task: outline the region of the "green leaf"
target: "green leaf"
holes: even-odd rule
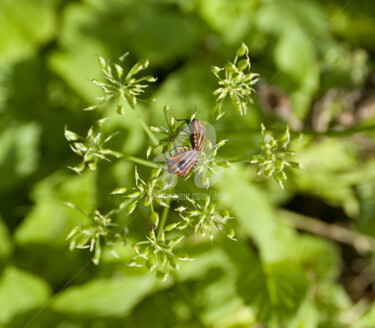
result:
[[[218,31],[227,42],[238,43],[243,39],[248,32],[252,21],[252,14],[256,8],[256,2],[237,0],[228,1],[224,0],[202,0],[200,3],[199,10],[200,14],[214,30]]]
[[[98,54],[107,57],[107,53],[105,45],[96,37],[94,33],[87,33],[88,29],[94,28],[97,18],[94,11],[88,6],[78,4],[74,6],[67,6],[62,17],[60,36],[58,40],[62,44],[49,56],[49,68],[63,78],[71,88],[72,88],[90,104],[94,98],[102,96],[101,90],[87,80],[97,78],[101,75],[97,62],[97,58]]]
[[[0,191],[6,190],[12,187],[22,179],[28,176],[35,171],[39,163],[39,144],[41,132],[41,129],[38,123],[29,123],[21,125],[10,127],[5,130],[0,137],[0,172],[1,176],[0,187]]]
[[[338,249],[334,243],[311,235],[300,235],[296,233],[293,237],[291,235],[282,251],[285,252],[285,258],[296,262],[313,276],[314,274],[314,280],[320,281],[323,280],[333,280],[337,278],[341,269],[340,254]]]
[[[36,52],[38,46],[48,41],[54,35],[55,27],[54,28],[55,18],[54,7],[56,1],[34,1],[30,2],[22,1],[2,0],[0,3],[0,59],[4,58],[11,61],[16,61],[26,57]]]
[[[81,286],[69,288],[56,297],[51,305],[51,309],[60,313],[80,315],[82,317],[105,317],[107,316],[122,317],[128,314],[142,299],[155,290],[155,287],[160,286],[160,282],[157,281],[153,275],[144,275],[140,276],[130,275],[115,277],[111,279],[97,279]]]
[[[225,194],[226,204],[233,209],[228,208],[233,215],[238,221],[244,232],[253,239],[259,248],[262,260],[266,262],[273,262],[285,259],[285,255],[282,251],[283,246],[288,239],[290,229],[280,224],[274,211],[265,194],[247,182],[250,178],[244,169],[239,168],[235,171],[231,170],[226,170],[222,178],[218,184],[221,192]]]
[[[326,313],[331,316],[333,312],[338,313],[344,313],[348,311],[352,306],[352,301],[348,295],[345,289],[342,285],[336,283],[328,282],[322,282],[315,287],[317,287],[315,293],[317,296],[315,300],[316,305],[320,313]]]
[[[237,293],[236,282],[233,278],[232,273],[224,274],[217,279],[214,270],[211,275],[207,275],[206,278],[207,284],[199,284],[199,296],[200,301],[203,306],[202,312],[202,316],[208,327],[238,327],[234,325],[239,323],[239,327],[250,327],[257,322],[255,314],[249,306],[244,306],[242,299]]]
[[[76,210],[69,207],[65,203],[73,203],[85,213],[89,213],[95,205],[96,199],[95,173],[88,173],[80,176],[64,174],[57,172],[37,184],[32,192],[32,197],[36,204],[33,206],[32,210],[18,227],[15,233],[15,239],[18,244],[39,243],[48,243],[56,245],[66,245],[65,239],[70,230],[77,225],[87,224],[88,219]]]
[[[331,206],[337,207],[342,206],[349,216],[354,217],[358,215],[360,211],[358,198],[352,186],[358,184],[362,181],[369,181],[375,177],[374,172],[375,162],[369,161],[359,164],[357,161],[355,149],[351,141],[330,138],[318,143],[313,143],[306,147],[298,156],[298,160],[305,169],[298,171],[294,171],[294,183],[299,192],[311,194],[322,199]]]
[[[292,320],[288,324],[288,328],[318,328],[319,324],[319,314],[318,310],[315,305],[311,301],[307,300],[302,303],[298,312]]]
[[[229,272],[233,272],[235,269],[230,257],[222,248],[217,247],[207,250],[209,251],[202,251],[197,254],[191,254],[194,259],[194,262],[183,261],[179,262],[180,269],[178,275],[180,281],[189,280],[197,280],[204,276],[210,269],[215,268],[220,268]]]
[[[319,75],[320,73],[317,60],[316,59],[314,46],[310,41],[307,34],[302,30],[292,26],[282,34],[276,46],[274,53],[276,64],[281,73],[286,73],[294,79],[298,86],[298,88],[292,96],[293,108],[297,117],[302,118],[306,115],[311,103],[313,94],[319,89]]]
[[[136,4],[126,11],[127,16],[123,23],[124,39],[126,39],[133,53],[139,58],[147,57],[152,65],[169,64],[179,58],[184,58],[193,52],[198,46],[202,36],[202,30],[205,26],[193,15],[183,15],[177,11],[170,11],[167,6],[162,6],[157,3],[148,2],[144,3],[139,2],[135,2]]]
[[[260,321],[266,323],[280,323],[294,315],[303,301],[308,289],[308,282],[302,270],[297,266],[288,262],[278,262],[263,264],[258,260],[254,258],[243,270],[237,282],[238,291],[245,303],[251,305],[256,311]]]
[[[369,309],[365,312],[353,326],[352,328],[370,328],[374,327],[375,319],[375,303],[372,303],[372,304]]]
[[[51,292],[48,285],[43,280],[36,276],[12,266],[7,266],[0,279],[0,323],[6,323],[12,319],[13,317],[21,314],[29,310],[40,308],[46,304],[51,295]]]

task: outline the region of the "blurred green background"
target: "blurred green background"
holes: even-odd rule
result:
[[[70,0],[0,0],[0,327],[57,327],[61,328],[102,327],[342,327],[375,328],[375,260],[375,137],[375,6],[372,0],[341,1],[337,0]],[[222,66],[233,57],[242,41],[249,47],[253,71],[262,76],[255,103],[244,118],[230,108],[222,120],[213,123],[219,138],[229,140],[230,146],[223,147],[221,154],[228,159],[255,153],[260,140],[259,127],[262,121],[274,132],[289,126],[304,133],[304,139],[296,145],[297,159],[305,169],[289,173],[285,192],[274,181],[257,178],[251,165],[238,164],[236,171],[229,170],[214,188],[229,195],[217,205],[229,209],[236,219],[237,243],[218,235],[212,246],[206,238],[192,236],[183,247],[197,260],[182,264],[179,274],[161,284],[154,276],[127,266],[130,251],[119,249],[119,260],[106,252],[99,267],[90,262],[91,254],[85,251],[69,252],[65,237],[74,226],[85,223],[85,218],[62,203],[72,201],[85,211],[94,208],[109,209],[115,203],[109,192],[116,187],[134,185],[133,165],[125,159],[101,164],[97,172],[85,172],[81,177],[65,167],[80,162],[64,138],[64,126],[83,135],[100,114],[81,111],[102,93],[88,81],[101,76],[96,56],[115,59],[129,50],[128,67],[141,58],[149,58],[151,65],[147,72],[159,78],[150,88],[148,95],[158,100],[151,105],[143,105],[138,108],[150,125],[163,124],[162,107],[168,103],[176,117],[185,117],[198,107],[198,118],[205,118],[216,102],[212,93],[218,86],[209,66]],[[121,132],[111,143],[111,149],[144,158],[149,141],[131,111],[124,117],[118,116],[113,108],[107,108],[106,115],[111,117],[105,129]],[[146,234],[144,218],[141,209],[130,226],[129,245]],[[142,176],[150,170],[140,168]]]

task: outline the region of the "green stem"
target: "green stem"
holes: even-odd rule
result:
[[[250,160],[251,156],[249,156],[245,158],[239,158],[231,160],[228,160],[228,162],[233,163],[244,162],[248,162]]]
[[[141,165],[153,168],[158,168],[159,166],[155,163],[148,160],[147,160],[132,156],[127,156],[124,158],[128,159],[128,160]]]
[[[206,120],[207,121],[209,121],[212,116],[213,116],[216,111],[222,107],[222,102],[223,104],[222,100],[218,102],[217,101],[215,105],[209,114]]]
[[[370,125],[368,126],[364,126],[348,128],[344,130],[330,130],[322,132],[312,130],[292,131],[298,133],[302,133],[303,135],[315,137],[340,137],[351,136],[360,133],[371,132],[375,132],[375,125]],[[238,136],[251,138],[254,135],[260,135],[260,130],[238,130],[234,132],[232,131],[222,131],[228,138]],[[276,129],[272,129],[272,132],[276,134],[278,133],[282,133],[283,131]]]
[[[170,207],[171,198],[168,198],[166,201],[166,205],[167,203],[168,207],[164,207],[163,214],[162,212],[162,217],[158,228],[157,237],[158,241],[160,238],[162,233],[166,222]]]
[[[116,208],[111,210],[107,215],[110,216],[114,214],[118,214],[119,213],[123,210],[126,209],[129,204],[133,201],[134,201],[132,198],[128,199],[124,202],[121,204],[125,204],[124,203],[126,204],[121,207]]]
[[[141,117],[135,109],[134,111],[133,111],[139,122],[146,133],[154,145],[158,145],[159,143],[158,139],[155,136],[152,131],[151,131],[146,123]]]
[[[352,246],[360,252],[375,252],[375,238],[340,226],[335,224],[329,224],[321,221],[315,218],[313,218],[287,210],[281,210],[278,212],[282,215],[278,216],[283,223],[319,236]]]
[[[301,131],[304,135],[308,135],[316,137],[322,136],[331,137],[340,137],[351,136],[359,133],[370,132],[375,132],[375,125],[369,125],[371,126],[354,127],[343,130],[339,130],[339,131],[332,130],[324,132],[321,132],[309,130]]]

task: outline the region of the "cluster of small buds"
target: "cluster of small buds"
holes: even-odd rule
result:
[[[183,220],[166,226],[165,231],[170,231],[175,229],[179,230],[183,230],[189,227],[193,228],[195,233],[201,233],[204,237],[208,232],[211,242],[214,238],[213,231],[213,226],[224,232],[229,239],[236,240],[234,237],[235,233],[233,228],[228,227],[227,222],[228,220],[233,219],[227,210],[220,211],[216,209],[216,204],[211,203],[211,199],[208,195],[203,206],[191,198],[186,199],[193,205],[193,209],[189,209],[183,206],[181,206],[175,209]]]
[[[145,207],[151,206],[152,212],[151,216],[151,220],[156,227],[158,224],[158,217],[157,213],[153,211],[154,205],[154,201],[158,204],[164,207],[170,206],[165,202],[169,199],[177,199],[179,195],[175,195],[172,193],[165,192],[170,188],[169,184],[159,178],[162,168],[153,169],[151,175],[146,183],[139,175],[135,167],[135,180],[136,188],[134,188],[133,192],[127,195],[124,195],[128,189],[124,188],[119,188],[113,191],[112,194],[123,194],[128,200],[122,203],[120,206],[121,209],[125,209],[127,215],[131,214],[135,209],[139,201],[143,200],[143,203]]]
[[[70,240],[70,250],[77,249],[88,249],[94,253],[92,260],[95,265],[99,264],[102,253],[102,246],[106,246],[117,243],[124,244],[125,236],[119,231],[126,232],[126,229],[119,229],[117,233],[113,234],[113,227],[118,226],[117,224],[112,223],[111,218],[107,215],[102,215],[99,211],[95,210],[92,214],[88,215],[84,213],[71,203],[65,203],[70,207],[77,210],[91,221],[90,225],[77,226],[71,230],[66,239],[66,240]]]
[[[165,282],[169,274],[170,270],[180,270],[176,260],[185,261],[189,261],[193,260],[186,256],[179,256],[173,253],[173,248],[180,243],[184,236],[178,237],[168,240],[166,240],[164,232],[161,232],[160,236],[156,236],[155,231],[152,229],[146,240],[132,245],[137,255],[133,259],[129,266],[147,267],[150,272],[156,271],[156,277]]]
[[[196,174],[201,177],[201,184],[207,188],[209,188],[211,181],[212,176],[218,174],[217,167],[226,168],[231,168],[236,169],[231,162],[227,161],[217,161],[216,157],[219,149],[225,145],[228,140],[222,140],[213,146],[209,141],[204,155],[201,159],[197,167]]]
[[[250,72],[251,65],[248,54],[249,50],[243,42],[241,46],[238,50],[235,58],[233,62],[228,62],[223,69],[216,66],[212,67],[213,74],[218,78],[220,87],[214,91],[214,95],[217,96],[216,117],[217,120],[221,118],[224,114],[222,107],[224,100],[228,97],[237,111],[242,115],[246,114],[248,104],[253,103],[253,99],[252,97],[255,92],[253,85],[259,80],[259,74],[253,73]],[[224,71],[224,79],[220,75],[220,71]]]
[[[97,167],[97,163],[99,159],[104,160],[110,161],[106,156],[113,156],[119,158],[123,155],[120,153],[103,147],[105,143],[112,139],[117,133],[112,134],[104,138],[101,129],[102,126],[106,119],[104,119],[97,121],[95,126],[91,126],[85,138],[65,128],[65,137],[70,143],[71,141],[70,147],[75,153],[83,158],[83,161],[78,165],[74,167],[68,167],[79,174],[80,174],[88,167],[89,169],[94,171]]]
[[[120,64],[111,64],[109,60],[105,60],[102,56],[98,58],[100,67],[105,76],[106,82],[101,82],[97,80],[92,80],[93,84],[100,86],[106,95],[96,99],[99,103],[96,105],[90,106],[84,110],[91,110],[95,109],[100,105],[108,101],[113,99],[117,100],[117,112],[122,115],[124,115],[126,105],[133,107],[140,101],[146,102],[147,100],[138,98],[145,91],[144,89],[148,87],[148,84],[143,82],[154,82],[158,79],[150,75],[137,78],[136,75],[141,71],[145,69],[149,66],[149,61],[145,59],[138,61],[125,75],[123,66],[121,64],[129,53],[126,53],[119,58]]]
[[[287,181],[287,176],[284,171],[285,167],[289,167],[297,169],[301,168],[301,164],[287,159],[296,153],[287,150],[291,142],[289,126],[277,140],[270,131],[266,130],[265,126],[261,123],[261,133],[263,137],[263,140],[260,145],[261,153],[253,156],[249,162],[258,166],[257,173],[259,175],[263,174],[267,177],[273,176],[273,177],[282,189],[284,189],[283,181]]]

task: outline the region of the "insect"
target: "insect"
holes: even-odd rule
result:
[[[199,156],[197,151],[189,147],[182,147],[181,149],[177,150],[175,154],[171,158],[167,159],[167,163],[168,172],[178,175],[180,177],[186,176],[189,172],[195,168],[199,160]]]
[[[177,119],[175,120],[182,121],[186,121],[187,124],[189,128],[190,141],[193,149],[199,152],[200,152],[204,149],[206,137],[206,128],[202,122],[193,118],[191,121],[184,119]],[[184,132],[188,133],[187,131],[181,130],[179,131],[184,131]]]

